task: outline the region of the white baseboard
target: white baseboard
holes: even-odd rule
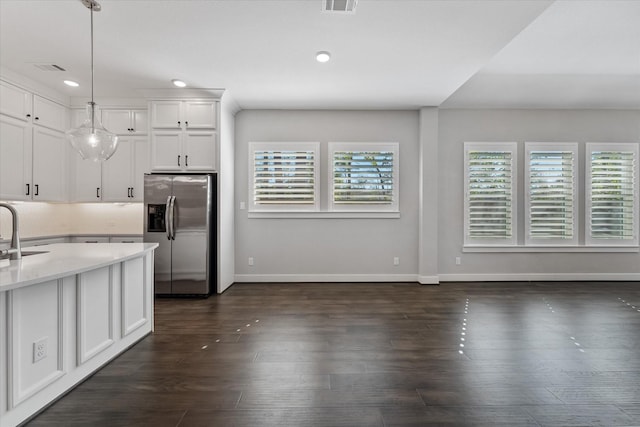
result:
[[[234,283],[260,283],[321,282],[369,282],[373,283],[384,282],[417,282],[424,285],[439,284],[446,282],[509,282],[554,281],[640,281],[640,273],[523,273],[521,274],[444,274],[437,276],[424,276],[409,274],[239,274],[235,275]]]
[[[417,276],[413,274],[235,274],[235,283],[258,283],[272,282],[276,283],[285,282],[417,282]]]
[[[478,282],[501,281],[528,282],[529,281],[640,281],[640,273],[527,273],[521,274],[445,274],[439,275],[440,282]]]

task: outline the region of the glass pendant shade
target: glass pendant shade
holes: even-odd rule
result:
[[[118,136],[105,129],[101,122],[98,106],[92,102],[88,102],[86,109],[87,117],[79,127],[67,131],[66,134],[73,148],[78,151],[81,157],[86,160],[101,161],[106,161],[115,153],[118,142]]]

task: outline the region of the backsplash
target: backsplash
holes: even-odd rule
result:
[[[20,234],[21,238],[41,237],[67,235],[98,235],[103,234],[118,235],[143,234],[143,203],[93,203],[59,204],[32,202],[11,202],[18,212],[20,224]],[[11,234],[11,221],[9,212],[5,209],[0,209],[0,240],[9,239]]]

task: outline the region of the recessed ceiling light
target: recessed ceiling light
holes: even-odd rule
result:
[[[316,59],[318,62],[325,63],[329,61],[331,57],[330,53],[326,51],[321,51],[316,53]]]
[[[80,84],[74,81],[68,80],[64,80],[64,84],[71,87],[78,87],[79,85]]]
[[[185,82],[177,79],[173,79],[172,82],[175,86],[180,87],[185,87],[187,86]]]

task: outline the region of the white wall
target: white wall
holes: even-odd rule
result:
[[[218,202],[219,206],[218,213],[218,270],[218,279],[217,292],[221,293],[234,283],[235,253],[234,228],[234,209],[235,205],[234,196],[234,171],[235,167],[234,158],[234,145],[235,115],[237,108],[234,102],[230,99],[228,94],[224,94],[221,104],[220,142],[218,172]]]
[[[617,279],[640,280],[640,255],[636,253],[463,253],[463,142],[468,141],[518,141],[519,165],[523,165],[524,142],[578,142],[580,147],[578,163],[580,176],[579,227],[581,231],[580,242],[584,242],[584,143],[589,142],[638,142],[640,138],[640,111],[593,110],[439,110],[439,266],[440,280],[554,280]],[[518,242],[523,245],[524,235],[523,167],[519,167],[518,185]],[[461,257],[462,265],[455,265],[455,257]]]
[[[419,153],[419,113],[415,111],[338,111],[244,110],[236,115],[235,187],[236,203],[248,202],[248,143],[262,141],[316,141],[321,143],[321,199],[326,207],[327,191],[326,143],[331,141],[352,142],[400,142],[400,218],[384,219],[342,219],[332,218],[310,219],[265,219],[248,218],[248,210],[240,210],[236,205],[236,281],[308,281],[415,280],[418,269]],[[393,266],[393,257],[400,257],[400,265]],[[248,266],[248,257],[254,257],[254,266]]]

